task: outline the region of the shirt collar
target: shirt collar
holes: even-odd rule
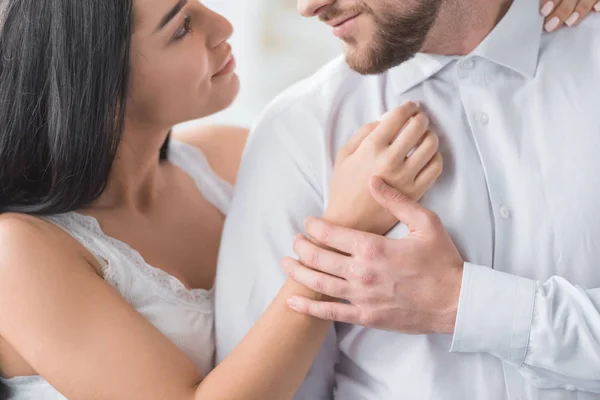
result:
[[[537,69],[540,46],[543,28],[543,19],[537,8],[538,2],[530,0],[514,0],[513,4],[502,19],[485,39],[470,55],[481,57],[515,71],[528,78],[533,78]],[[403,93],[433,76],[453,61],[461,57],[418,53],[415,57],[393,68],[389,72],[396,93]]]
[[[534,77],[537,69],[543,26],[543,18],[540,14],[538,8],[539,2],[528,0],[515,0],[505,16],[494,29],[475,50],[472,54],[481,57],[519,73],[529,79]]]

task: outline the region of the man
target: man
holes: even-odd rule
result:
[[[418,206],[396,195],[373,194],[404,222],[379,241],[361,233],[332,227],[319,220],[308,222],[309,234],[352,256],[332,262],[331,253],[310,249],[295,249],[306,264],[332,274],[326,282],[316,271],[291,271],[295,279],[324,291],[343,292],[349,304],[310,304],[299,298],[292,305],[300,311],[372,327],[338,323],[332,330],[296,399],[392,399],[579,400],[600,399],[600,250],[599,171],[600,127],[600,15],[591,16],[574,29],[545,34],[537,0],[476,0],[301,0],[298,5],[304,15],[316,16],[332,25],[346,47],[346,60],[335,60],[312,77],[282,94],[263,115],[253,132],[241,168],[236,195],[225,230],[216,289],[218,360],[231,351],[274,297],[286,276],[278,267],[280,257],[294,254],[293,236],[303,230],[304,217],[321,215],[327,202],[328,181],[336,152],[359,127],[405,101],[417,101],[427,110],[439,135],[446,171]],[[349,264],[371,278],[359,280],[334,268]],[[357,245],[370,240],[370,257],[352,254]]]

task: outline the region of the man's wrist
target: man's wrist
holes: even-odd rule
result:
[[[455,329],[458,311],[459,301],[463,277],[463,264],[451,267],[447,280],[447,295],[444,300],[440,314],[433,328],[436,333],[445,334],[453,334]]]

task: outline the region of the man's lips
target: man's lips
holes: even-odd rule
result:
[[[353,14],[355,15],[340,17],[325,22],[333,28],[334,28],[338,27],[351,20],[358,16],[360,14]]]
[[[347,37],[356,19],[360,14],[356,14],[349,17],[340,18],[327,22],[333,29],[333,33],[336,37],[341,38]]]

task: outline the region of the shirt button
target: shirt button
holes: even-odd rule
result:
[[[480,124],[484,126],[488,124],[490,119],[488,114],[483,112],[477,112],[475,118],[476,116],[476,119]]]
[[[468,70],[472,70],[475,66],[475,61],[472,59],[467,59],[463,61],[462,61],[461,65],[460,65],[462,69]]]
[[[502,205],[500,208],[500,216],[504,219],[506,219],[510,218],[511,212],[509,207],[505,205]]]

